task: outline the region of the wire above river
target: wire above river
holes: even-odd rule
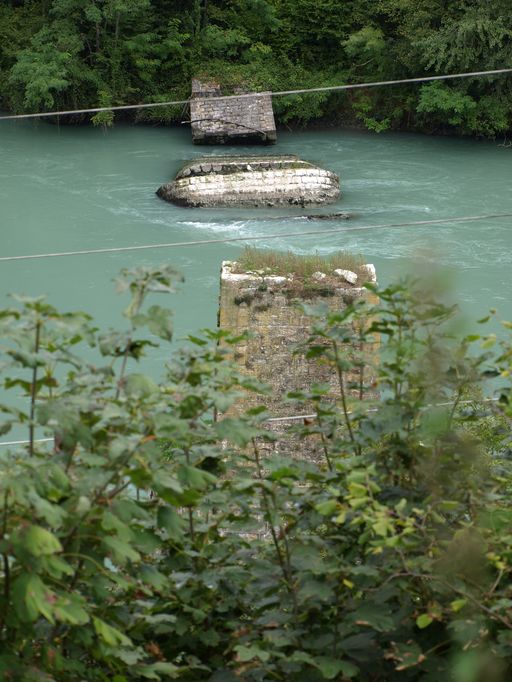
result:
[[[341,228],[302,231],[287,233],[278,233],[267,235],[248,236],[166,243],[102,248],[72,251],[54,252],[47,253],[0,257],[0,262],[17,261],[61,257],[127,252],[153,249],[174,248],[215,244],[276,239],[282,238],[341,234],[352,231],[361,231],[375,229],[387,229],[409,227],[415,227],[453,223],[459,223],[508,218],[512,218],[512,212],[482,215],[446,218],[408,222],[367,225]]]
[[[388,86],[405,84],[422,83],[447,80],[482,77],[512,73],[512,68],[503,68],[501,69],[417,77],[404,79],[326,86],[280,91],[257,92],[218,96],[207,98],[216,101],[250,98],[266,95],[273,97],[317,93],[328,92],[337,92],[356,89]],[[162,102],[89,108],[25,114],[16,114],[0,116],[0,120],[13,120],[57,116],[62,116],[128,110],[133,110],[171,106],[186,105],[191,101],[189,99]]]

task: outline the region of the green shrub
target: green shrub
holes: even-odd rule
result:
[[[512,671],[510,472],[507,456],[510,433],[510,345],[491,336],[452,337],[450,322],[454,312],[411,281],[380,290],[377,306],[360,300],[341,312],[305,308],[312,317],[311,337],[300,352],[331,365],[339,383],[339,400],[333,403],[323,386],[289,396],[291,413],[313,403],[317,418],[295,428],[304,438],[315,439],[322,458],[317,462],[261,454],[273,435],[265,426],[266,412],[258,408],[238,416],[230,407],[247,390],[265,391],[252,378],[239,375],[225,358],[235,340],[226,332],[208,332],[174,355],[160,384],[134,370],[133,364],[156,337],[168,342],[172,332],[169,310],[146,302],[147,295],[170,291],[175,273],[166,268],[122,273],[121,288],[130,290],[129,329],[99,334],[85,314],[60,314],[42,299],[18,299],[18,307],[0,313],[6,387],[25,394],[27,407],[2,405],[4,435],[11,426],[27,428],[28,444],[2,448],[0,463],[0,678],[7,680],[104,681],[180,679],[186,682],[359,680],[381,682],[400,680],[474,682],[506,682]],[[464,402],[490,375],[501,377],[500,403]],[[380,358],[363,357],[357,348],[382,338]],[[89,343],[101,353],[93,364],[79,357],[82,343]],[[363,388],[377,376],[380,399],[369,401]],[[500,422],[500,432],[489,427],[489,415]],[[150,341],[141,336],[141,327],[152,333]],[[39,440],[40,433],[52,438],[51,444]]]

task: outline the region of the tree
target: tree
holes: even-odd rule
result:
[[[227,89],[237,87],[284,90],[356,82],[403,79],[423,75],[494,69],[511,62],[511,11],[508,1],[458,0],[386,0],[370,1],[302,0],[132,0],[29,0],[21,3],[4,4],[0,10],[0,93],[6,107],[21,111],[49,108],[64,109],[184,99],[189,95],[191,76],[218,79]],[[362,122],[366,128],[378,131],[390,128],[493,137],[511,129],[511,77],[502,76],[480,77],[438,84],[391,87],[342,93],[287,97],[275,102],[278,122],[304,124],[311,120],[324,119],[335,122]],[[173,122],[181,119],[180,108],[127,113],[138,121]],[[112,124],[114,114],[102,114],[92,119],[97,124]]]

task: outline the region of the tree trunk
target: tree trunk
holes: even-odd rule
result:
[[[194,5],[194,35],[197,36],[199,35],[201,29],[202,11],[202,0],[195,0]]]
[[[117,48],[120,29],[120,12],[116,12],[115,25],[115,33],[114,42],[115,48]]]

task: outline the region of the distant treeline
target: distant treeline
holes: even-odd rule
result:
[[[219,79],[227,89],[239,86],[273,90],[499,68],[512,65],[512,3],[508,0],[3,0],[0,7],[0,106],[18,113],[187,98],[192,75]],[[378,131],[393,128],[493,137],[512,131],[512,77],[498,76],[428,84],[277,98],[274,104],[279,123],[298,125],[316,121],[359,125]],[[136,120],[169,123],[183,119],[182,107],[143,111]],[[92,122],[107,125],[112,122],[112,114],[98,114]]]

